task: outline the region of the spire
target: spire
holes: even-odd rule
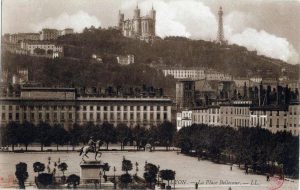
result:
[[[152,5],[152,10],[154,10],[153,6],[153,2]]]
[[[138,3],[137,1],[136,8],[137,9],[139,9],[138,4]]]

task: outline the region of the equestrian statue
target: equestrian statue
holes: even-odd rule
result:
[[[84,157],[90,158],[86,155],[91,152],[91,153],[95,153],[95,159],[97,162],[97,157],[98,153],[100,158],[102,154],[100,151],[100,147],[102,146],[103,142],[100,140],[94,141],[93,137],[90,137],[89,142],[88,140],[88,144],[87,146],[83,146],[80,150],[80,154],[78,155],[82,156],[82,161],[85,162]]]

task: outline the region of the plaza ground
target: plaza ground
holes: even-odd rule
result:
[[[228,190],[230,186],[232,190],[240,189],[267,190],[272,186],[274,187],[274,182],[267,182],[265,176],[261,175],[252,175],[254,174],[245,175],[244,171],[239,169],[237,166],[234,166],[232,171],[230,171],[230,166],[228,165],[213,163],[209,161],[203,160],[198,161],[197,158],[187,156],[179,154],[175,151],[168,152],[162,151],[151,152],[117,151],[111,151],[107,152],[103,152],[101,159],[104,162],[108,162],[111,168],[107,175],[113,175],[113,166],[116,166],[116,175],[121,174],[121,164],[123,156],[132,161],[134,167],[130,174],[136,174],[135,163],[138,162],[138,175],[143,177],[144,167],[146,161],[153,164],[160,165],[160,169],[171,169],[176,171],[176,189],[194,189],[195,185],[195,182],[200,182],[199,189],[209,189]],[[29,177],[26,184],[33,183],[35,174],[32,167],[34,162],[38,161],[47,165],[48,161],[48,157],[51,157],[51,168],[53,168],[53,163],[59,159],[62,162],[66,162],[68,165],[68,169],[65,173],[66,175],[73,174],[80,175],[80,165],[81,158],[77,152],[72,152],[68,153],[64,152],[22,153],[2,152],[0,155],[0,175],[1,179],[0,187],[5,187],[5,183],[11,175],[14,179],[15,165],[20,162],[25,162],[28,166]],[[291,190],[298,189],[298,180],[289,181],[285,181],[280,189]],[[63,174],[59,171],[57,171],[58,176]],[[221,181],[225,183],[220,186]],[[93,157],[92,153],[89,157]]]

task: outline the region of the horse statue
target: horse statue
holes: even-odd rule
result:
[[[85,162],[84,157],[90,158],[86,155],[91,152],[91,153],[95,153],[95,159],[97,162],[97,156],[99,153],[99,158],[101,157],[102,153],[100,152],[100,148],[103,144],[104,143],[100,140],[97,140],[95,143],[95,150],[92,150],[90,146],[85,146],[80,149],[80,153],[79,156],[82,156],[82,161]]]

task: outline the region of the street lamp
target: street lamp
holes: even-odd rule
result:
[[[136,167],[136,175],[137,177],[138,167],[138,162],[135,163]]]
[[[159,186],[159,175],[160,165],[158,165],[157,168],[158,168],[157,179],[157,183]]]
[[[114,172],[114,189],[116,189],[116,178],[115,174],[116,170],[115,165],[113,170]]]
[[[102,173],[101,168],[99,173],[100,181],[100,185],[99,183],[100,186],[100,190],[101,188],[101,179]]]

